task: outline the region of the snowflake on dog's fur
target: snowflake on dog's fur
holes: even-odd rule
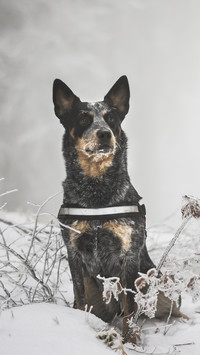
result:
[[[200,218],[200,200],[192,196],[186,195],[182,198],[184,199],[184,204],[181,210],[183,219],[184,218],[190,218],[188,217]]]

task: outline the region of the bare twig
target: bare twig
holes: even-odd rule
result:
[[[47,215],[55,218],[60,225],[61,226],[67,229],[69,229],[79,234],[81,233],[80,231],[70,226],[64,224],[60,222],[56,216],[51,213],[41,213],[40,216],[43,215]]]
[[[168,327],[170,319],[172,314],[173,306],[173,302],[171,299],[170,311],[166,322],[166,326],[163,334],[166,335],[169,329],[169,325]]]
[[[185,343],[175,344],[174,347],[184,346],[193,345],[196,343],[194,342],[187,342],[189,343]]]
[[[28,260],[30,252],[34,242],[34,240],[36,233],[38,222],[38,217],[39,219],[40,212],[45,205],[51,200],[60,194],[62,193],[60,192],[59,192],[55,194],[46,199],[39,207],[39,208],[36,214],[34,228],[33,230],[31,243],[26,257],[26,261]]]
[[[0,227],[0,234],[2,238],[4,245],[7,246],[4,236],[3,232],[2,231]],[[4,248],[6,249],[6,253],[8,262],[10,262],[9,253],[7,249],[8,248]]]
[[[157,271],[159,272],[165,261],[167,256],[174,245],[179,236],[189,221],[192,217],[192,216],[187,217],[189,218],[184,219],[181,225],[176,232],[174,236],[170,242],[168,246],[164,252],[161,258],[159,264],[158,262]]]
[[[8,226],[2,230],[3,233],[7,231],[10,228],[18,229],[16,230],[22,235],[26,234],[26,235],[31,233],[32,232],[32,228],[31,227],[33,223],[19,223],[15,224],[2,218],[0,218],[0,222],[2,222]],[[30,225],[29,229],[27,226],[29,226]],[[24,233],[21,233],[22,232]]]
[[[48,257],[48,249],[50,245],[50,241],[52,233],[52,231],[53,227],[51,226],[50,232],[46,248],[45,253],[45,258],[43,270],[42,275],[42,279],[44,282],[45,271],[46,273],[46,268]]]
[[[42,286],[49,296],[49,300],[52,300],[53,302],[54,298],[53,295],[49,287],[40,279],[36,276],[35,272],[31,266],[29,264],[26,259],[25,259],[19,254],[16,251],[9,247],[4,245],[5,244],[0,243],[0,246],[7,248],[7,250],[19,259],[25,265],[28,270],[30,274],[33,278],[34,279]]]
[[[18,189],[12,189],[14,190],[10,190],[5,192],[1,194],[0,193],[0,197],[2,197],[6,195],[14,192],[18,192]]]
[[[1,211],[7,204],[7,202],[5,202],[0,208]]]
[[[0,279],[0,283],[6,295],[10,298],[11,294],[10,296],[10,293],[6,288],[1,280]]]

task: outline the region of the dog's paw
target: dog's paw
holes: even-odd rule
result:
[[[112,328],[110,329],[104,329],[100,331],[97,335],[97,338],[103,341],[107,346],[112,347],[114,345],[115,341],[118,337],[119,336],[121,336]]]
[[[99,332],[97,336],[97,338],[98,338],[103,341],[106,345],[112,348],[112,350],[116,350],[114,351],[120,350],[120,351],[122,355],[126,355],[126,352],[125,352],[123,343],[121,335],[113,328],[109,328],[111,329],[104,329]]]
[[[125,335],[124,333],[123,339],[123,343],[130,343],[136,345],[136,344],[139,345],[141,344],[141,329],[138,325],[134,324],[131,324]]]

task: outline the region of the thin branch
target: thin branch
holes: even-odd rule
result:
[[[46,284],[47,284],[49,280],[51,275],[57,259],[57,252],[58,252],[56,249],[55,256],[55,257],[52,263],[51,268],[49,271],[48,278],[47,276]]]
[[[25,234],[27,235],[29,232],[29,235],[32,231],[32,229],[25,226],[28,225],[26,226],[34,224],[32,223],[21,223],[13,224],[13,223],[2,218],[0,218],[0,222],[2,222],[8,225],[7,226],[7,227],[3,229],[3,233],[9,229],[10,228],[15,228],[20,231],[21,231]]]
[[[5,202],[0,208],[1,211],[7,204],[7,202]]]
[[[0,283],[6,295],[10,298],[11,294],[10,296],[10,293],[6,288],[1,280],[0,279]]]
[[[67,229],[69,229],[79,234],[80,234],[82,233],[78,230],[70,226],[64,224],[60,222],[56,216],[51,213],[41,213],[40,216],[43,215],[48,215],[54,217],[58,222],[61,226]]]
[[[196,343],[194,342],[190,342],[186,343],[182,343],[173,345],[176,347],[183,346],[193,345]]]
[[[30,274],[33,278],[34,279],[39,283],[40,283],[42,287],[46,290],[48,294],[50,299],[53,300],[54,300],[53,294],[52,293],[49,287],[41,280],[36,276],[35,272],[31,266],[29,264],[26,259],[25,259],[19,254],[14,250],[9,247],[4,245],[5,244],[0,243],[0,247],[1,246],[8,249],[8,251],[21,260],[21,262],[25,265],[28,270]]]
[[[173,237],[168,246],[165,250],[156,269],[157,269],[158,273],[159,272],[165,261],[167,256],[174,245],[179,236],[185,227],[192,217],[193,216],[189,216],[189,217],[184,219],[181,225],[176,232],[174,237]]]
[[[45,251],[46,252],[44,266],[43,268],[42,279],[44,282],[45,271],[46,273],[46,268],[48,257],[48,249],[50,244],[51,234],[52,236],[52,231],[53,227],[51,226],[50,232],[47,244]]]
[[[170,310],[166,323],[166,327],[163,334],[166,335],[169,329],[169,322],[172,314],[173,306],[173,301],[171,300]]]
[[[51,200],[55,197],[59,195],[60,194],[62,193],[60,192],[59,192],[55,194],[46,199],[40,206],[36,214],[34,228],[33,230],[31,243],[26,257],[26,261],[28,260],[30,252],[32,248],[34,241],[37,228],[38,220],[40,213],[40,212],[45,205]]]
[[[5,240],[4,235],[0,227],[0,234],[2,238],[4,245],[4,246],[7,247],[7,245]],[[9,253],[7,249],[7,248],[6,249],[6,253],[8,262],[10,262]]]
[[[14,192],[18,192],[18,189],[12,189],[14,190],[10,190],[5,192],[1,194],[0,193],[0,197],[2,197],[6,195]]]

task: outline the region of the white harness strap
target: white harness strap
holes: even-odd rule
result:
[[[100,208],[93,209],[87,208],[75,208],[61,207],[59,213],[59,215],[63,215],[80,216],[96,216],[113,215],[118,214],[135,213],[139,213],[139,210],[137,205],[134,205],[130,206],[119,206]]]

